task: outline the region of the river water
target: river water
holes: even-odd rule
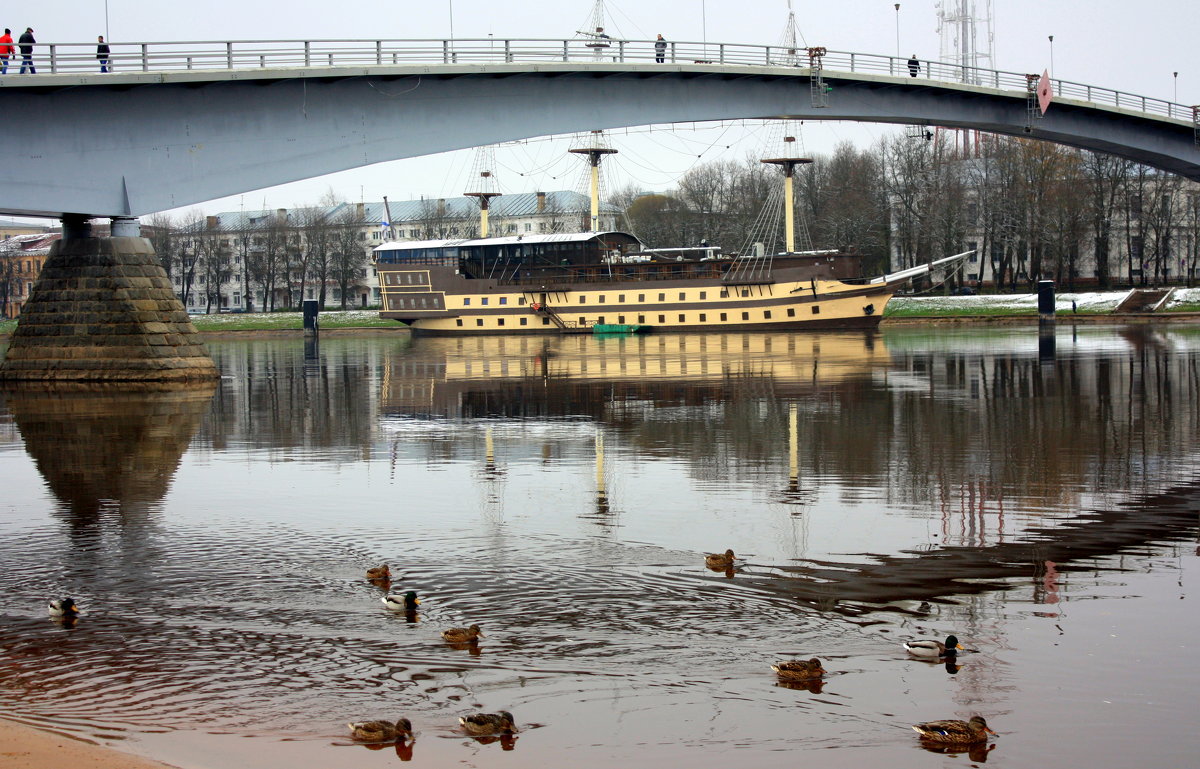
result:
[[[888,328],[879,333],[411,340],[407,335],[211,342],[223,378],[217,386],[183,391],[50,393],[41,387],[3,391],[0,409],[0,715],[193,767],[431,766],[772,767],[795,761],[838,767],[1012,766],[1178,767],[1195,765],[1194,693],[1200,686],[1196,601],[1200,458],[1200,326],[1066,328]],[[909,723],[982,714],[999,736],[969,752],[935,753],[920,746]],[[415,723],[416,742],[371,750],[345,740],[345,721],[405,715]],[[364,570],[384,562],[423,602],[416,617],[387,612]],[[513,739],[476,741],[455,730],[459,714],[511,710],[520,729]],[[954,633],[971,649],[951,665],[909,659],[900,642]],[[824,660],[824,681],[801,687],[777,684],[771,662],[815,656]],[[46,617],[45,600],[70,594],[85,611],[69,628]],[[438,631],[477,622],[486,635],[474,648],[445,644]],[[708,571],[703,554],[732,548],[740,558],[736,571]]]

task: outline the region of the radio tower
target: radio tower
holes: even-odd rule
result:
[[[981,85],[984,81],[980,69],[994,69],[994,36],[992,12],[992,0],[940,0],[936,3],[940,41],[940,61],[958,66],[961,82]],[[978,153],[979,131],[955,131],[961,139],[961,150],[964,158]]]

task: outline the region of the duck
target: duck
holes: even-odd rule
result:
[[[514,716],[505,710],[495,714],[481,713],[460,717],[459,722],[465,731],[473,735],[486,735],[506,732],[510,733],[515,731]]]
[[[912,725],[912,729],[918,733],[920,739],[934,743],[966,745],[986,741],[988,734],[997,734],[988,727],[984,718],[980,716],[974,716],[969,721],[955,720],[938,720]]]
[[[68,597],[59,599],[51,599],[48,604],[48,611],[51,616],[74,618],[81,612],[72,598]]]
[[[944,642],[928,639],[924,639],[905,641],[903,645],[906,650],[914,656],[935,659],[955,655],[960,650],[965,650],[955,635],[949,635]]]
[[[388,564],[385,563],[377,567],[368,568],[366,572],[366,577],[368,581],[386,580],[390,580],[391,576],[390,570]]]
[[[825,673],[820,660],[814,657],[809,660],[792,660],[779,662],[771,666],[782,681],[801,681],[814,679],[822,677]]]
[[[452,643],[474,643],[483,635],[478,625],[472,625],[468,628],[451,628],[446,630],[441,633],[441,637],[445,640]]]
[[[400,718],[394,723],[387,721],[378,720],[355,722],[348,723],[353,739],[362,741],[377,742],[384,742],[412,737],[412,725],[408,718]]]
[[[414,613],[420,602],[416,592],[410,590],[403,594],[397,593],[390,593],[382,597],[381,600],[388,609],[394,611],[403,611],[407,613]]]
[[[727,549],[724,554],[716,553],[706,555],[705,561],[707,566],[714,569],[726,569],[733,566],[735,559],[734,551]]]

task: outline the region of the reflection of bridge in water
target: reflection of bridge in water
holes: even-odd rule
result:
[[[1025,530],[1022,541],[978,547],[944,547],[927,551],[910,551],[897,555],[875,555],[870,563],[821,561],[771,567],[784,575],[767,577],[749,572],[737,578],[766,591],[787,594],[799,600],[850,614],[866,613],[888,604],[897,611],[901,602],[948,600],[954,596],[1010,589],[1016,580],[1040,580],[1049,564],[1059,572],[1095,570],[1094,559],[1122,554],[1149,545],[1194,540],[1200,530],[1200,480],[1157,494],[1145,496],[1116,508],[1083,512],[1068,521]]]

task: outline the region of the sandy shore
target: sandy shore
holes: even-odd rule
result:
[[[0,769],[62,769],[66,767],[73,769],[163,769],[170,765],[22,725],[11,721],[0,719]]]

